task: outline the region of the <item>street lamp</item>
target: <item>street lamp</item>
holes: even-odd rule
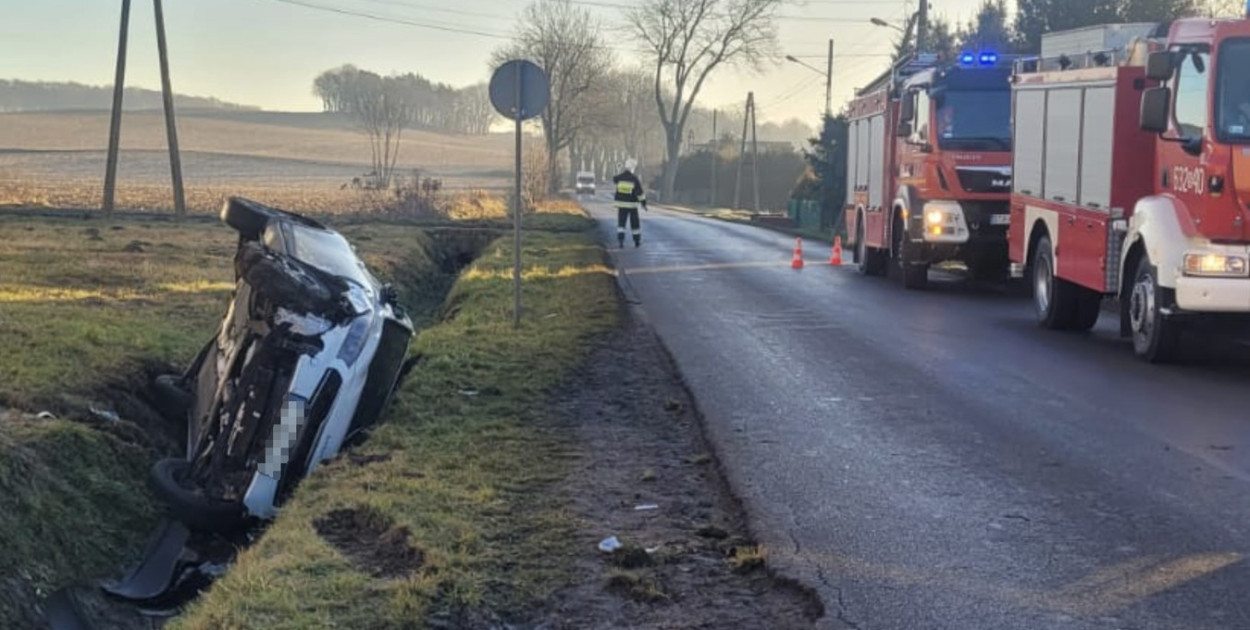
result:
[[[826,87],[826,101],[825,116],[831,116],[831,96],[832,74],[833,49],[834,41],[830,38],[829,42],[827,62],[827,70],[823,71],[791,55],[786,55],[786,60],[809,69],[825,77]]]
[[[877,17],[870,18],[871,23],[877,26],[891,28],[895,29],[902,33],[907,33],[902,27]]]

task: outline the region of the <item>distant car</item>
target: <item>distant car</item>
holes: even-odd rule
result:
[[[373,277],[342,235],[308,218],[237,197],[225,204],[221,218],[240,234],[235,262],[236,290],[218,331],[183,375],[158,378],[157,389],[164,413],[187,421],[186,457],[159,460],[152,469],[153,484],[169,506],[171,516],[196,531],[231,531],[258,519],[271,519],[299,481],[324,461],[336,455],[344,443],[374,426],[388,405],[404,371],[413,324],[398,303],[396,292]]]
[[[577,174],[575,189],[576,194],[581,195],[592,195],[596,193],[596,179],[594,173],[583,171]]]

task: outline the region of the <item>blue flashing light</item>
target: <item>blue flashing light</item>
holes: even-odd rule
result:
[[[966,66],[973,65],[976,59],[973,53],[965,52],[960,55],[959,60],[960,64]]]
[[[998,59],[997,53],[991,52],[982,52],[979,58],[981,65],[993,65],[997,63]]]

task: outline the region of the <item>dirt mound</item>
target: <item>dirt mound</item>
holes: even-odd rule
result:
[[[411,533],[407,527],[396,526],[387,518],[375,510],[362,507],[357,508],[334,510],[315,522],[314,526],[319,535],[351,560],[358,569],[375,577],[392,578],[404,577],[418,571],[424,564],[424,553],[410,543]]]

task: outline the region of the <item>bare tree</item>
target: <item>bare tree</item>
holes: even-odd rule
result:
[[[403,129],[413,124],[417,108],[413,102],[411,90],[401,77],[384,77],[368,72],[362,72],[359,76],[352,109],[362,130],[367,134],[371,143],[374,185],[379,188],[389,187],[398,158]]]
[[[629,11],[628,19],[653,62],[653,96],[665,133],[666,156],[662,188],[665,198],[671,196],[677,172],[685,125],[696,100],[708,77],[722,64],[739,64],[759,69],[764,62],[775,57],[777,40],[775,13],[785,0],[648,0]]]
[[[551,86],[551,101],[540,117],[545,140],[550,193],[558,190],[560,183],[559,171],[560,153],[574,141],[586,120],[587,95],[611,68],[612,58],[601,37],[601,26],[588,10],[576,7],[568,0],[537,0],[526,8],[518,31],[512,44],[496,52],[494,59],[496,65],[513,58],[523,58],[533,61],[547,72]]]

